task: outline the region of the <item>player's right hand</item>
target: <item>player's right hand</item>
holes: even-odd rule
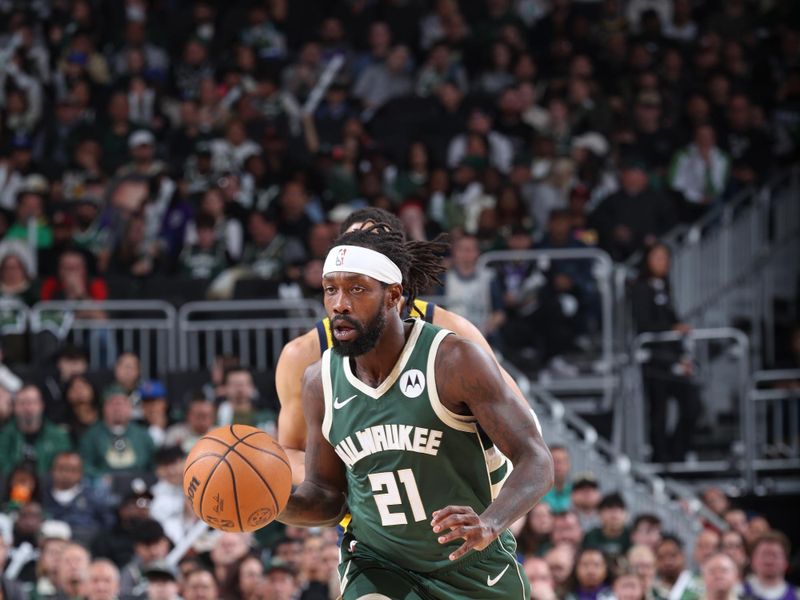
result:
[[[470,506],[448,506],[433,513],[433,519],[431,523],[434,533],[446,532],[438,537],[438,542],[443,545],[457,539],[462,538],[466,541],[448,557],[452,561],[457,560],[471,550],[484,550],[500,533],[483,520]]]

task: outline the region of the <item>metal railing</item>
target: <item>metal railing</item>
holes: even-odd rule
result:
[[[615,426],[619,447],[634,460],[646,461],[649,455],[648,451],[646,407],[647,400],[643,383],[643,369],[653,357],[653,348],[660,344],[681,344],[684,352],[694,366],[695,372],[686,384],[698,385],[706,394],[702,405],[711,421],[717,412],[738,415],[738,440],[731,440],[737,452],[719,468],[732,469],[740,473],[749,488],[754,484],[754,474],[745,441],[752,438],[754,423],[747,417],[749,404],[748,399],[750,364],[749,336],[734,328],[691,329],[687,334],[673,331],[652,333],[646,332],[637,336],[632,344],[630,353],[631,361],[625,371],[621,406]],[[702,470],[709,467],[699,460],[679,468]],[[730,360],[718,360],[725,356]],[[732,396],[737,400],[731,404]]]
[[[244,366],[265,370],[273,369],[284,345],[291,339],[313,327],[316,321],[325,316],[322,306],[317,302],[309,300],[270,300],[193,302],[183,305],[178,313],[177,332],[179,343],[179,365],[182,370],[202,369],[210,366],[218,354],[236,354]]]
[[[570,452],[573,473],[588,471],[594,474],[603,492],[619,491],[625,497],[630,513],[655,513],[661,518],[665,530],[674,531],[689,547],[686,554],[691,555],[691,547],[697,534],[703,528],[703,522],[708,522],[723,530],[728,526],[716,515],[707,509],[690,488],[675,481],[658,476],[647,466],[631,460],[598,435],[597,431],[544,388],[531,382],[525,374],[507,361],[500,359],[503,365],[517,382],[539,419],[545,440],[565,446]]]
[[[483,254],[479,259],[479,267],[488,267],[507,262],[531,262],[540,273],[547,273],[555,262],[566,260],[576,260],[591,261],[591,273],[595,281],[600,300],[600,360],[597,364],[597,374],[583,374],[562,380],[552,378],[541,384],[549,390],[555,392],[586,392],[597,391],[602,394],[604,407],[609,408],[613,405],[613,395],[616,379],[612,371],[614,363],[614,311],[614,263],[608,254],[602,250],[594,248],[569,248],[563,249],[524,250],[518,251],[493,251]]]
[[[748,437],[744,439],[747,460],[753,465],[753,470],[800,470],[800,369],[789,370],[778,370],[758,371],[753,374],[744,418],[754,425],[748,429]]]
[[[0,298],[0,335],[20,335],[26,332],[29,319],[30,311],[29,307],[21,301],[13,298]]]
[[[88,351],[91,369],[105,369],[111,367],[119,354],[130,351],[136,353],[140,357],[142,377],[163,376],[176,367],[177,347],[175,340],[176,315],[175,308],[167,302],[159,300],[108,300],[104,301],[46,301],[35,304],[30,311],[30,329],[33,336],[49,332],[55,339],[56,345],[68,342],[85,347]],[[39,360],[47,359],[52,344],[39,344],[36,353]]]

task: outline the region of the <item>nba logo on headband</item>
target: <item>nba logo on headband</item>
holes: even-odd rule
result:
[[[337,266],[342,266],[344,263],[345,256],[347,252],[347,248],[346,247],[342,247],[338,250],[335,262],[336,267]]]

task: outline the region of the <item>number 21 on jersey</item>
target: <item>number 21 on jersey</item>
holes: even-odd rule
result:
[[[409,522],[405,511],[392,512],[391,507],[404,504],[398,484],[398,480],[403,487],[410,506],[414,522],[426,520],[426,515],[412,469],[407,468],[393,472],[369,473],[369,479],[381,520],[383,526],[404,525]]]

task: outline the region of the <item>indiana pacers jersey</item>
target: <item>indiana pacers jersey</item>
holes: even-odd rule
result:
[[[404,306],[402,316],[404,319],[409,317],[421,319],[429,323],[433,323],[434,313],[436,305],[416,298],[411,309],[407,304]],[[332,334],[330,326],[330,319],[326,317],[314,324],[319,337],[320,345],[320,354],[324,353],[327,349],[332,347]]]
[[[483,432],[474,417],[455,414],[443,405],[438,397],[434,365],[437,351],[443,339],[451,333],[418,319],[413,321],[412,330],[399,359],[387,379],[376,388],[369,387],[352,373],[349,359],[327,349],[322,358],[322,375],[325,403],[323,433],[345,465],[348,484],[348,504],[352,517],[347,533],[374,552],[411,571],[430,572],[452,564],[447,557],[464,542],[460,539],[446,545],[439,544],[430,524],[433,511],[449,505],[469,505],[480,514],[495,497],[509,471],[505,458]]]

